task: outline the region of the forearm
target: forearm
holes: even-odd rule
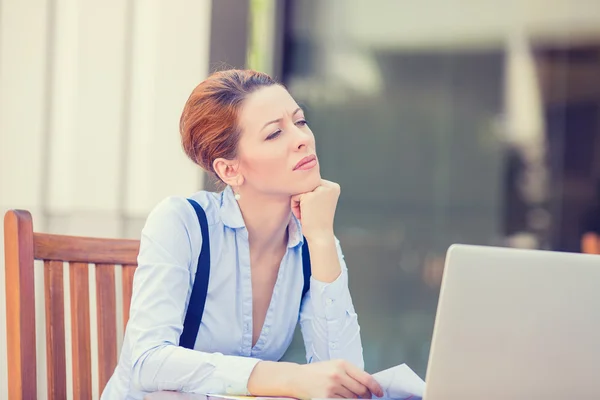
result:
[[[251,374],[248,381],[248,390],[252,395],[259,396],[272,396],[295,397],[296,391],[293,386],[293,378],[298,372],[299,365],[293,363],[262,361],[256,365]]]
[[[307,349],[307,361],[312,362],[323,361],[335,359],[344,359],[361,368],[364,366],[360,329],[347,284],[347,274],[344,270],[335,282],[327,284],[311,279],[310,301],[306,305],[301,320],[302,331]]]
[[[227,356],[220,353],[208,353],[186,349],[175,345],[163,345],[148,350],[132,362],[132,382],[137,389],[144,391],[171,390],[203,394],[214,393],[226,393],[243,395],[247,394],[247,384],[252,371],[259,360],[250,358],[234,356]]]
[[[312,275],[318,281],[326,283],[330,283],[336,280],[340,275],[341,271],[341,267],[338,255],[335,236],[331,233],[326,235],[317,236],[313,238],[307,238],[309,248],[310,252]]]
[[[309,295],[304,303],[301,315],[301,325],[307,352],[307,361],[312,362],[336,359],[344,359],[361,368],[364,367],[360,329],[348,285],[348,272],[338,240],[332,235],[322,235],[315,237],[307,237],[311,257],[312,275]]]

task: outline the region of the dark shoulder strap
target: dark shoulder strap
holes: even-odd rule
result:
[[[305,295],[308,291],[310,287],[311,267],[311,263],[309,250],[308,243],[304,236],[304,241],[302,249],[302,258],[303,268],[304,284],[302,293],[301,302]]]
[[[179,346],[193,350],[198,333],[206,301],[210,271],[210,252],[208,224],[206,215],[202,207],[195,200],[187,199],[194,208],[198,218],[201,230],[202,238],[202,245],[200,253],[191,295],[184,321],[182,333],[180,337]]]

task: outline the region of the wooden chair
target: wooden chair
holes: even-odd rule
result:
[[[117,354],[115,265],[122,265],[123,327],[128,320],[133,276],[136,267],[139,241],[66,236],[34,232],[31,213],[21,210],[11,210],[6,213],[4,221],[5,245],[7,325],[8,384],[9,399],[35,399],[37,395],[36,374],[36,349],[34,270],[34,260],[43,260],[45,298],[48,399],[63,399],[67,398],[66,371],[66,358],[63,274],[63,263],[68,261],[70,280],[71,334],[72,370],[74,399],[92,399],[92,381],[90,347],[89,264],[95,264],[98,341],[98,385],[101,393],[117,363]]]

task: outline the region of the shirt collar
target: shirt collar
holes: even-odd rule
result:
[[[288,226],[288,248],[292,248],[304,243],[304,237],[302,233],[302,230],[300,222],[292,212]]]
[[[227,186],[221,195],[220,215],[224,225],[232,229],[245,228],[245,223],[242,214],[231,187]],[[289,224],[288,222],[288,248],[292,248],[304,243],[300,221],[291,213]]]
[[[234,196],[235,196],[231,187],[227,186],[223,192],[221,196],[220,215],[223,222],[228,228],[236,229],[246,227],[238,204]]]

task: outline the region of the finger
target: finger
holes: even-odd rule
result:
[[[301,203],[302,199],[302,195],[300,194],[301,195],[296,195],[292,196],[290,201],[290,205],[294,214],[297,218],[299,218]]]
[[[291,197],[291,203],[294,204],[300,204],[304,193],[299,193],[301,194],[296,194],[292,196]]]
[[[348,363],[346,367],[346,371],[348,375],[365,386],[374,394],[379,397],[383,397],[384,393],[381,387],[377,381],[369,374],[355,366],[349,363]]]
[[[342,379],[341,383],[345,388],[353,393],[356,397],[353,398],[371,398],[372,396],[370,391],[367,387],[350,376],[346,374]]]
[[[330,191],[335,192],[339,194],[341,192],[341,188],[340,185],[334,182],[322,180],[322,181],[321,185],[316,188],[315,191],[322,190]]]
[[[321,181],[321,185],[319,186],[330,188],[339,188],[340,186],[339,184],[335,182],[322,179]]]
[[[339,396],[342,398],[356,399],[359,398],[359,395],[353,392],[347,388],[343,386],[341,386],[335,390],[335,395]]]

